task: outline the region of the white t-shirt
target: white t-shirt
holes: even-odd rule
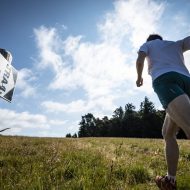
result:
[[[150,41],[145,43],[140,47],[139,51],[145,52],[147,56],[146,58],[148,63],[148,72],[151,76],[153,81],[154,80],[159,76],[163,74],[168,72],[173,71],[183,74],[190,77],[190,76],[189,72],[185,65],[183,53],[188,50],[190,50],[190,36],[188,37],[183,39],[175,42],[171,41],[161,40],[158,39]]]

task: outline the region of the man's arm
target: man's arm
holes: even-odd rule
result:
[[[142,74],[144,66],[144,62],[146,55],[146,53],[141,51],[138,53],[138,56],[136,62],[137,77],[137,79],[136,83],[137,87],[139,87],[143,85],[143,81]]]

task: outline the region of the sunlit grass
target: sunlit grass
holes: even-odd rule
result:
[[[37,138],[15,137],[8,137],[0,136],[0,190],[7,190],[11,189],[44,190],[111,190],[157,190],[154,181],[154,177],[159,174],[165,174],[166,170],[166,166],[163,149],[163,141],[156,139],[144,139],[110,138],[83,138],[79,139],[53,138]],[[178,189],[182,190],[186,190],[190,189],[190,154],[189,141],[180,140],[180,156],[178,174]]]

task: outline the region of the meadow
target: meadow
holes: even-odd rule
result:
[[[126,138],[42,138],[18,137],[0,136],[0,189],[3,190],[86,190],[154,190],[158,189],[154,182],[155,175],[165,174],[166,168],[163,147],[164,143],[162,139],[148,139]],[[179,140],[180,154],[177,182],[178,181],[178,190],[190,190],[190,150],[189,141],[185,140]]]

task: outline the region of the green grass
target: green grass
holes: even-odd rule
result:
[[[0,190],[18,189],[21,190],[157,190],[154,181],[154,177],[159,174],[165,174],[166,167],[163,148],[164,144],[162,140],[148,139],[107,138],[83,138],[79,139],[53,138],[37,138],[15,137],[8,137],[0,136]],[[180,156],[177,181],[178,180],[178,190],[190,190],[190,154],[189,141],[179,140],[180,150]]]

